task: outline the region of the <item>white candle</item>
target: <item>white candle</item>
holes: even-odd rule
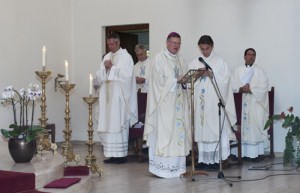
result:
[[[90,77],[89,82],[89,95],[92,95],[92,90],[93,78],[91,74],[90,75],[89,79]]]
[[[66,59],[65,62],[65,77],[67,82],[69,80],[68,67],[68,63]]]
[[[42,49],[42,67],[44,68],[46,64],[46,50],[45,45]]]

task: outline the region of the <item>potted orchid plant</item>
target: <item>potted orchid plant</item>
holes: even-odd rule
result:
[[[38,90],[39,86],[36,84],[29,84],[27,89],[22,88],[21,90],[17,91],[13,86],[9,86],[4,89],[1,100],[1,104],[5,106],[10,105],[12,106],[13,117],[14,123],[9,126],[10,130],[5,129],[1,129],[2,135],[6,138],[13,138],[26,139],[26,143],[32,141],[38,133],[43,132],[43,128],[39,126],[34,126],[33,124],[35,105],[35,101],[40,98],[42,93]]]
[[[16,161],[12,153],[11,146],[14,148],[21,145],[28,144],[32,144],[34,150],[28,154],[32,155],[29,161],[31,160],[35,151],[35,139],[38,134],[47,132],[45,129],[37,125],[33,125],[34,114],[35,108],[35,103],[37,99],[41,97],[41,92],[38,88],[40,87],[36,84],[29,84],[28,88],[23,88],[18,91],[13,86],[9,86],[5,88],[1,98],[0,99],[2,105],[6,107],[12,107],[13,123],[9,125],[9,129],[1,129],[1,132],[4,138],[9,138],[9,150],[15,162],[28,162],[26,161]],[[19,154],[20,157],[20,151],[15,154]],[[23,147],[19,147],[22,149]]]

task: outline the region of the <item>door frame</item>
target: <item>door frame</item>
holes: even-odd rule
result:
[[[148,30],[149,32],[149,25],[148,23],[145,23],[141,24],[136,24],[126,25],[110,26],[106,26],[105,29],[105,41],[106,41],[106,37],[109,36],[107,35],[113,32],[122,32],[135,31]],[[106,43],[105,44],[105,52],[108,53],[109,51]]]

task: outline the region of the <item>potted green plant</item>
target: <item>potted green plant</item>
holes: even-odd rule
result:
[[[48,132],[40,126],[34,125],[33,124],[35,106],[35,102],[41,95],[41,91],[37,89],[40,87],[36,84],[29,84],[28,88],[17,91],[14,87],[10,86],[6,87],[3,92],[1,100],[1,104],[5,106],[11,106],[13,114],[13,123],[9,125],[9,129],[1,129],[1,132],[4,138],[9,138],[8,144],[10,153],[15,162],[29,162],[32,158],[35,152],[36,144],[35,139],[38,134]]]
[[[288,130],[287,134],[285,138],[285,142],[286,146],[284,151],[283,160],[284,165],[286,165],[289,163],[296,164],[300,167],[300,121],[299,117],[294,115],[293,112],[293,107],[290,107],[287,114],[283,112],[279,114],[274,115],[268,119],[265,125],[264,129],[268,129],[272,123],[276,120],[278,120],[282,121],[282,127],[288,129]]]

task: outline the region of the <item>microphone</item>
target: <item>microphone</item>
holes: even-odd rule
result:
[[[199,61],[205,65],[207,71],[209,68],[212,72],[213,71],[211,67],[206,63],[202,57],[199,57]]]

